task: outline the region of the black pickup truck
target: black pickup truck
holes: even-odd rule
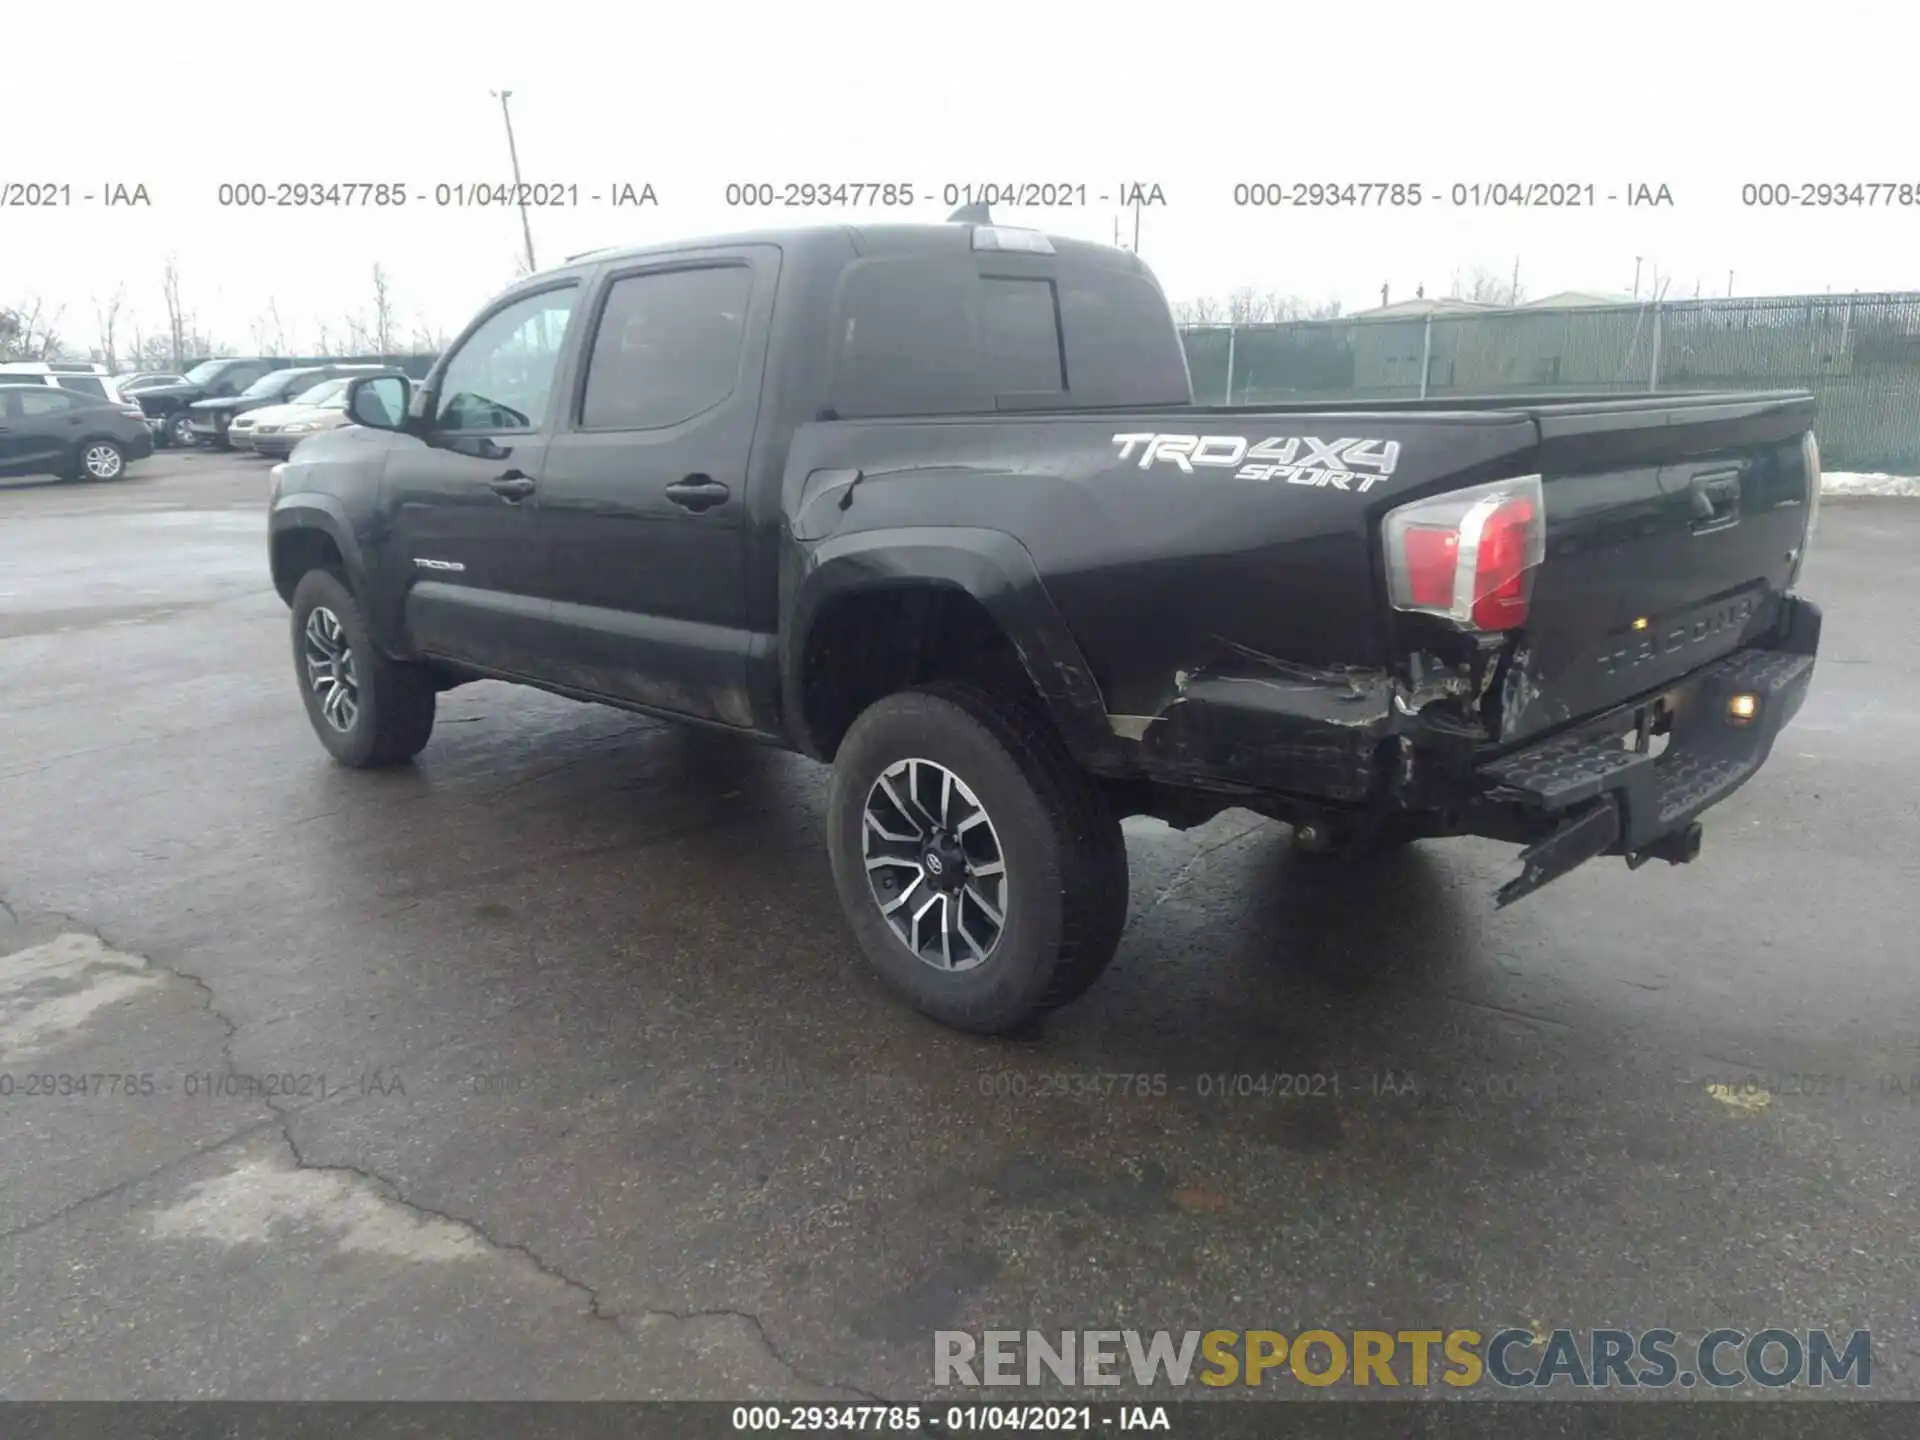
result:
[[[352,382],[348,426],[308,441],[273,475],[271,577],[291,611],[292,660],[314,729],[337,761],[355,768],[405,763],[429,741],[438,691],[489,676],[794,748],[832,766],[827,843],[839,895],[864,955],[913,1005],[953,1026],[1000,1032],[1079,995],[1110,962],[1125,923],[1129,877],[1120,819],[1142,813],[1185,828],[1238,806],[1284,821],[1307,854],[1356,860],[1414,839],[1471,833],[1524,846],[1505,904],[1599,854],[1684,863],[1700,848],[1700,814],[1755,773],[1809,687],[1820,612],[1795,594],[1820,487],[1811,397],[1796,393],[1215,408],[1193,404],[1182,343],[1152,274],[1128,252],[985,223],[791,230],[590,255],[519,283],[487,307],[416,388],[397,376]]]

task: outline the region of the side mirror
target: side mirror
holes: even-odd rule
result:
[[[372,429],[395,431],[405,429],[412,389],[408,380],[398,376],[378,376],[351,380],[346,393],[346,411],[351,422]]]

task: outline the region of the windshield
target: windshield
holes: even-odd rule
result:
[[[298,405],[337,408],[344,404],[344,393],[349,382],[345,377],[328,380],[301,391],[292,402]]]
[[[285,395],[302,382],[298,373],[283,370],[269,373],[254,382],[239,394],[241,399],[256,399]]]
[[[201,363],[188,371],[183,378],[188,383],[199,385],[206,385],[218,377],[228,362],[217,360],[210,360]]]

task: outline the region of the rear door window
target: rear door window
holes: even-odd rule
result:
[[[651,272],[617,279],[609,290],[589,359],[580,422],[582,429],[654,429],[684,423],[724,402],[737,388],[753,274],[746,265],[732,264]]]
[[[82,402],[75,396],[50,387],[34,391],[24,391],[19,393],[19,412],[23,418],[34,418],[66,413],[78,408]]]

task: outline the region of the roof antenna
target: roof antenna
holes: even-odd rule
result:
[[[987,202],[981,202],[965,205],[955,210],[948,218],[948,222],[961,222],[984,225],[992,225]]]

